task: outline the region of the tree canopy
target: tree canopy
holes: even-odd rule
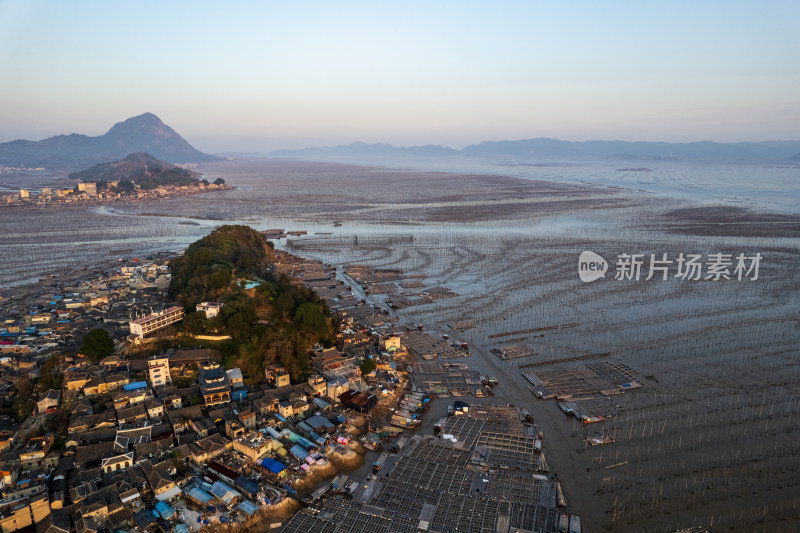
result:
[[[368,374],[373,371],[376,370],[377,366],[376,362],[372,359],[368,359],[370,358],[364,360],[360,366],[360,369],[363,375]]]
[[[250,382],[262,380],[265,366],[278,363],[285,367],[295,382],[311,373],[310,353],[317,342],[330,347],[335,341],[336,325],[326,304],[310,289],[293,283],[285,276],[274,276],[274,254],[271,244],[259,233],[246,226],[223,226],[188,247],[184,255],[170,262],[172,277],[170,293],[182,302],[188,312],[180,327],[185,334],[223,334],[233,338],[222,348],[226,367],[239,366]],[[217,316],[210,319],[195,311],[195,304],[202,301],[216,301],[224,304]],[[242,282],[245,278],[255,280],[259,283],[254,289],[245,289]]]
[[[58,353],[54,353],[49,356],[40,369],[40,375],[38,383],[39,390],[43,392],[51,389],[60,390],[63,382],[63,375],[57,370],[59,370],[58,366],[60,361],[60,356]]]
[[[98,361],[113,354],[114,350],[114,342],[106,331],[101,329],[96,329],[89,331],[83,338],[83,343],[79,352],[94,361]]]
[[[234,276],[251,276],[260,277],[266,275],[274,257],[272,245],[259,233],[251,228],[241,225],[226,225],[217,229],[207,236],[190,245],[182,256],[170,261],[172,279],[169,290],[171,295],[178,298],[185,307],[190,308],[203,299],[215,298],[230,289],[229,285],[234,281]]]

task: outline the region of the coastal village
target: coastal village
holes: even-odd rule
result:
[[[38,191],[34,191],[27,189],[21,189],[15,194],[3,194],[2,206],[26,206],[35,205],[40,206],[63,205],[86,203],[103,203],[127,200],[150,200],[160,198],[168,198],[182,195],[216,191],[226,189],[225,183],[206,183],[200,182],[195,185],[164,185],[151,189],[144,189],[135,185],[130,191],[117,190],[119,182],[109,182],[106,188],[98,189],[98,183],[79,181],[75,187],[45,187]]]
[[[0,417],[0,528],[3,532],[187,531],[230,526],[298,532],[462,531],[531,532],[580,531],[580,518],[569,514],[558,479],[550,474],[533,416],[523,408],[490,402],[498,379],[468,369],[469,346],[422,330],[422,325],[403,323],[390,310],[354,296],[353,280],[334,266],[277,251],[275,269],[316,292],[341,322],[336,347],[315,347],[312,374],[304,381],[293,383],[285,367],[270,364],[257,384],[245,384],[240,368],[226,368],[220,350],[204,347],[161,348],[184,316],[184,309],[166,299],[171,276],[168,255],[128,259],[106,268],[46,279],[35,286],[0,291],[0,389],[5,414]],[[96,361],[80,353],[80,338],[99,328],[111,333],[115,353]],[[210,320],[221,310],[221,303],[201,302],[196,308]],[[377,270],[363,288],[397,274]],[[201,334],[197,340],[212,343],[225,339]],[[241,280],[248,291],[258,282]],[[430,409],[435,401],[448,409]]]

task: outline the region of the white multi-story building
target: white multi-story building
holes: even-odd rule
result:
[[[204,312],[207,319],[212,318],[218,315],[220,311],[224,304],[220,303],[210,302],[202,302],[196,306],[196,311],[200,312]]]
[[[141,338],[156,331],[167,327],[182,320],[184,313],[183,307],[178,306],[174,306],[160,312],[154,313],[138,319],[130,321],[129,325],[131,333]]]
[[[150,383],[153,388],[165,385],[172,382],[169,366],[169,357],[156,355],[148,358],[148,375]]]

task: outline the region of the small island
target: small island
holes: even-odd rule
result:
[[[43,188],[39,194],[34,194],[27,189],[20,189],[19,194],[6,196],[4,203],[8,205],[56,205],[86,202],[102,203],[130,199],[143,199],[164,198],[172,196],[227,189],[224,178],[218,178],[213,182],[203,179],[201,174],[160,160],[144,152],[137,152],[117,161],[95,165],[90,168],[69,174],[68,178],[76,181],[75,187],[59,188]]]

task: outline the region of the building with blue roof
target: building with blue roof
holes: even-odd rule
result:
[[[296,444],[290,448],[289,453],[293,456],[298,460],[302,462],[308,456],[308,452],[304,448],[298,444]]]
[[[193,501],[199,505],[204,506],[208,505],[215,497],[198,487],[192,487],[186,494],[187,498]]]
[[[271,427],[268,427],[263,430],[273,438],[279,440],[283,437],[281,435],[278,431]]]
[[[209,489],[209,493],[227,505],[230,505],[235,500],[241,496],[241,494],[233,488],[221,481],[216,481]]]
[[[258,506],[248,500],[244,500],[238,504],[236,508],[241,511],[248,515],[252,515],[258,510]]]
[[[313,399],[312,397],[312,403],[314,403],[317,407],[323,411],[325,411],[331,408],[332,407],[331,403],[323,399],[318,397],[314,397]]]
[[[156,510],[161,517],[165,519],[169,519],[173,517],[175,513],[174,509],[165,502],[160,501],[155,506]]]
[[[142,508],[134,514],[134,520],[137,526],[143,529],[145,529],[156,522],[156,517],[153,512],[145,508]]]
[[[280,477],[287,473],[286,466],[281,462],[275,459],[271,458],[263,458],[260,463],[262,467],[266,469],[270,472]]]
[[[257,495],[261,490],[259,485],[245,476],[242,475],[235,479],[235,487],[251,499],[255,499]]]
[[[314,415],[305,420],[305,423],[311,427],[315,432],[326,433],[333,433],[335,430],[335,426],[331,421],[324,417],[320,415]]]
[[[311,441],[303,437],[299,437],[296,441],[296,442],[308,451],[312,451],[317,449],[319,447],[318,446],[315,442],[311,442]]]
[[[231,395],[231,399],[234,401],[238,401],[243,400],[247,398],[247,390],[243,388],[239,388],[241,389],[236,389],[232,391]]]

